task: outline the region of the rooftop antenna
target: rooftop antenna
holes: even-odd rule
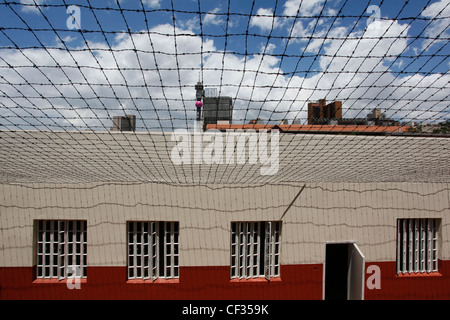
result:
[[[195,105],[197,110],[197,115],[195,128],[196,132],[200,127],[201,129],[201,111],[203,104],[202,100],[204,95],[204,88],[203,84],[201,80],[201,74],[199,71],[199,78],[197,84],[195,85],[196,95],[196,101]]]

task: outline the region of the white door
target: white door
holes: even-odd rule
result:
[[[358,247],[354,242],[353,244],[349,246],[349,257],[350,257],[348,273],[348,292],[347,290],[349,300],[364,300],[364,294],[365,258]]]

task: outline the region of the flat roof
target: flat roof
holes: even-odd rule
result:
[[[317,125],[283,124],[208,124],[206,127],[207,130],[213,129],[222,130],[248,130],[252,129],[257,130],[272,130],[276,129],[281,132],[292,133],[348,133],[373,134],[406,133],[410,127],[406,126],[390,126],[368,125]]]
[[[450,182],[450,139],[437,137],[388,136],[290,133],[280,132],[272,141],[278,141],[278,156],[271,162],[264,163],[258,154],[254,164],[247,158],[250,150],[246,144],[246,158],[240,163],[227,161],[224,155],[222,163],[207,164],[204,160],[204,154],[211,151],[211,140],[205,140],[195,148],[193,133],[190,141],[190,163],[177,164],[173,159],[179,141],[173,132],[144,133],[140,132],[77,131],[0,131],[0,183],[79,183],[102,182],[157,182],[183,184],[249,184],[299,182],[349,182],[354,183],[377,182]],[[271,164],[278,166],[274,174],[264,175],[260,171]],[[223,148],[226,148],[226,133],[222,133]],[[200,154],[201,163],[196,162],[195,153]],[[270,141],[272,137],[269,132],[265,138]],[[268,143],[268,157],[272,154]]]

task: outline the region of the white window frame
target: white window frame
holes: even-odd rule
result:
[[[272,277],[280,277],[280,267],[281,221],[258,221],[254,222],[231,222],[231,250],[230,275],[231,279],[248,279],[265,277],[269,281]]]
[[[37,220],[36,223],[36,247],[37,262],[36,265],[36,279],[56,279],[61,280],[66,279],[74,273],[73,267],[77,267],[80,274],[76,274],[77,277],[86,278],[87,270],[87,221],[83,220]]]
[[[179,279],[179,222],[153,221],[127,221],[127,250],[128,254],[127,265],[127,278],[130,280],[150,280],[154,281],[158,279]]]
[[[412,218],[414,219],[397,219],[397,274],[408,274],[429,273],[438,272],[438,242],[440,219]]]

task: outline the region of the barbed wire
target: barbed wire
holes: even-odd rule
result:
[[[234,219],[282,222],[281,276],[288,287],[321,288],[324,242],[356,239],[368,261],[390,263],[395,275],[396,218],[436,218],[439,222],[439,248],[448,247],[446,214],[449,210],[450,154],[450,74],[450,2],[437,0],[406,1],[377,1],[378,15],[369,11],[373,4],[369,0],[318,1],[311,9],[304,0],[242,1],[228,0],[223,2],[162,0],[153,7],[146,1],[0,1],[0,198],[3,278],[15,279],[2,284],[0,295],[5,299],[35,291],[39,298],[50,297],[28,288],[32,277],[22,277],[35,268],[37,223],[43,219],[82,219],[88,228],[88,277],[92,277],[86,295],[122,297],[131,291],[113,290],[126,280],[127,252],[126,221],[170,219],[180,221],[180,267],[206,265],[223,271],[223,278],[198,282],[182,281],[165,296],[220,295],[239,296],[228,285],[231,223]],[[195,144],[196,137],[209,135],[192,130],[196,115],[194,85],[198,82],[232,99],[232,123],[243,129],[264,128],[257,132],[248,129],[243,163],[239,162],[237,141],[246,131],[222,132],[224,154],[220,162],[207,161],[211,139]],[[336,124],[338,118],[310,124],[308,103],[342,101],[342,118],[347,124]],[[380,109],[397,130],[385,131],[390,126],[357,125],[375,109]],[[178,128],[184,130],[191,143],[183,150],[191,156],[181,165],[175,163]],[[136,131],[113,131],[114,116],[136,115]],[[304,290],[294,294],[285,286],[276,286],[273,296],[261,290],[253,297],[312,297]],[[109,265],[122,268],[123,276],[113,277],[90,270]],[[147,298],[160,298],[164,286],[148,286],[138,294]],[[260,173],[269,164],[261,159],[266,151],[277,171],[267,175]],[[423,296],[440,297],[446,293],[440,284],[432,290],[422,290]],[[288,276],[287,269],[303,264],[319,273],[295,272]],[[227,159],[227,138],[233,134],[231,159]],[[389,289],[382,292],[381,297],[404,297]],[[60,289],[53,287],[45,293],[60,298]],[[444,249],[439,251],[439,263],[448,258]],[[420,132],[427,125],[439,133]],[[12,266],[20,266],[20,282]],[[252,151],[258,161],[251,163]]]

